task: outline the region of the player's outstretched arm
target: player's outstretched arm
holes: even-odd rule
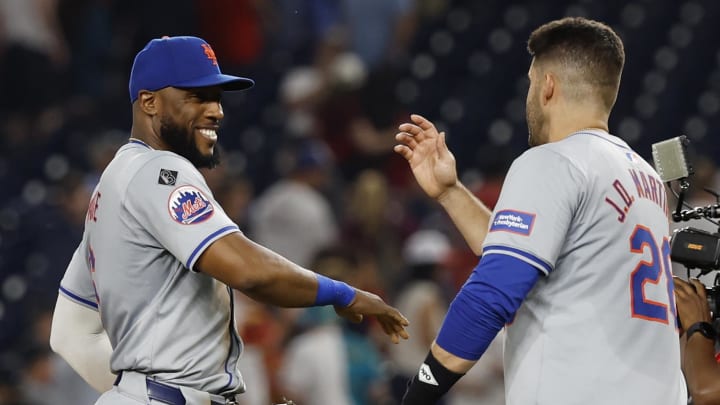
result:
[[[399,131],[396,135],[397,144],[393,149],[407,160],[418,183],[428,196],[438,201],[448,213],[473,251],[479,256],[482,251],[482,244],[486,235],[491,211],[466,188],[458,179],[455,159],[445,143],[445,132],[438,132],[433,123],[419,115],[413,114],[410,123],[404,123],[399,126]]]
[[[109,339],[102,325],[98,312],[73,302],[64,296],[59,294],[54,311],[51,329],[50,344],[52,350],[59,354],[89,385],[99,392],[104,392],[111,389],[115,378],[110,369],[110,360],[112,349]]]
[[[699,333],[695,333],[688,339],[683,341],[685,345],[682,368],[687,382],[689,392],[693,399],[693,403],[699,405],[720,403],[720,367],[715,358],[715,341],[704,337]],[[675,276],[674,281],[675,293],[678,315],[684,329],[686,329],[696,322],[712,322],[705,292],[705,286],[696,279],[689,283]]]
[[[405,328],[408,324],[407,319],[396,309],[388,305],[376,295],[362,290],[356,289],[344,283],[319,275],[292,262],[280,255],[252,241],[240,233],[231,233],[212,243],[202,254],[198,260],[196,269],[205,273],[258,301],[284,307],[302,307],[334,305],[338,314],[352,321],[359,322],[365,316],[375,316],[385,331],[395,343],[408,338]]]

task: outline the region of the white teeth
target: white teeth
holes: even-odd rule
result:
[[[200,129],[199,132],[205,137],[211,140],[215,140],[217,139],[217,135],[215,130],[209,129]]]

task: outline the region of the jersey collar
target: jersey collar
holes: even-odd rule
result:
[[[146,143],[136,138],[130,137],[128,143],[133,144],[138,144],[144,146],[149,149],[154,149],[151,147]]]

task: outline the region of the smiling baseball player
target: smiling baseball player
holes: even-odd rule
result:
[[[131,140],[119,150],[102,175],[89,204],[83,237],[63,278],[53,320],[51,344],[92,386],[104,392],[97,404],[234,404],[246,388],[237,365],[243,346],[234,325],[232,292],[234,288],[259,301],[285,307],[334,305],[337,313],[357,322],[365,315],[374,315],[394,342],[407,337],[405,318],[377,296],[304,269],[246,238],[218,205],[198,168],[215,166],[218,161],[217,132],[224,115],[220,99],[224,90],[242,90],[254,85],[250,79],[221,74],[214,51],[204,40],[194,37],[167,37],[150,41],[135,57],[129,84],[133,113]]]

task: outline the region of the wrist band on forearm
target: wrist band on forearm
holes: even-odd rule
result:
[[[348,307],[355,297],[356,291],[353,287],[343,282],[339,281],[317,274],[318,288],[314,305],[316,306],[333,305],[343,307]]]
[[[446,368],[436,360],[431,352],[429,352],[424,362],[421,366],[417,374],[410,380],[405,394],[402,400],[402,405],[433,405],[464,375],[453,372]]]

